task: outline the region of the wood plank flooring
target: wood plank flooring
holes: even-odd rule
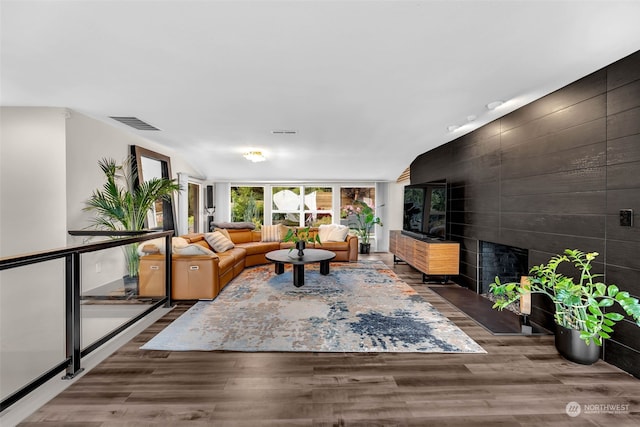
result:
[[[189,308],[190,304],[181,304],[27,419],[21,425],[107,426],[120,425],[268,426],[531,426],[537,425],[640,426],[640,380],[602,361],[592,366],[577,365],[564,360],[556,353],[552,336],[494,336],[421,283],[421,274],[404,264],[394,268],[400,276],[483,347],[488,354],[365,354],[197,352],[140,351],[140,346]],[[567,415],[566,406],[571,402],[579,402],[582,413],[574,418]],[[606,414],[600,406],[583,405],[619,405],[623,413]],[[390,254],[371,254],[368,259],[381,259],[392,266]]]

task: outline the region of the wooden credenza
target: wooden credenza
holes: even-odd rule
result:
[[[402,234],[400,230],[390,230],[390,251],[394,256],[406,262],[421,272],[425,275],[444,276],[459,275],[459,256],[460,250],[459,243],[450,241],[440,241],[435,239],[425,240],[419,240]]]

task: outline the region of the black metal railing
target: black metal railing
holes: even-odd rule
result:
[[[121,232],[91,231],[70,231],[69,234],[77,236],[106,236],[112,238],[108,240],[63,248],[0,258],[0,271],[61,259],[65,259],[65,337],[66,341],[65,350],[66,355],[64,359],[35,379],[9,395],[0,402],[0,412],[4,410],[24,397],[61,372],[67,370],[64,379],[71,379],[83,370],[81,363],[82,358],[161,306],[171,307],[171,239],[174,231],[125,231]],[[127,321],[84,349],[81,349],[81,318],[80,313],[82,281],[81,274],[81,255],[87,253],[138,243],[157,238],[165,238],[165,296],[161,297],[141,313]]]

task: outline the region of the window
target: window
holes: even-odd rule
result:
[[[198,184],[189,182],[188,185],[188,233],[196,233],[200,231],[200,185]]]
[[[307,226],[316,227],[322,224],[330,224],[333,220],[333,207],[332,196],[333,192],[331,187],[272,187],[272,224],[284,224],[290,226]]]
[[[301,191],[302,187],[272,187],[272,224],[284,224],[290,226],[300,226],[301,196]]]
[[[332,197],[332,187],[304,187],[304,206],[305,226],[317,227],[322,224],[331,224],[333,220]]]
[[[252,222],[259,228],[264,224],[264,187],[236,186],[231,188],[231,221]]]
[[[340,209],[340,224],[347,225],[351,228],[355,225],[355,218],[347,215],[345,211],[346,206],[364,203],[375,210],[375,187],[342,187],[340,190],[340,200],[341,204]]]

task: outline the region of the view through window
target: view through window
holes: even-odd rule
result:
[[[331,187],[308,187],[301,186],[297,187],[272,187],[272,224],[284,224],[290,226],[307,226],[316,227],[322,224],[331,224],[333,220],[333,207],[332,196],[333,192]],[[304,220],[301,225],[301,218]]]
[[[250,186],[235,186],[231,188],[231,221],[252,222],[259,228],[264,224],[264,187]]]
[[[200,216],[200,197],[199,199],[200,191],[200,185],[196,183],[188,182],[188,233],[195,233],[199,232]]]
[[[266,214],[271,224],[283,224],[289,226],[306,226],[317,227],[322,224],[340,223],[353,227],[355,219],[346,215],[345,207],[357,203],[364,203],[375,209],[375,187],[342,187],[338,185],[310,186],[300,186],[290,185],[261,187],[257,186],[231,186],[231,221],[252,221],[258,228],[265,224],[265,190],[270,197],[270,202]],[[339,193],[339,206],[334,206],[334,196]]]
[[[375,187],[342,187],[340,190],[340,224],[347,225],[353,230],[358,222],[353,214],[349,215],[347,212],[348,207],[365,204],[375,210],[376,205],[375,202]]]

